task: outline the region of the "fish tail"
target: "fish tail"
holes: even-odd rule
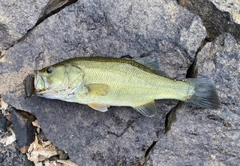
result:
[[[217,94],[215,86],[213,81],[207,78],[190,78],[186,81],[190,83],[189,97],[186,102],[191,103],[198,106],[205,108],[214,109],[216,109],[220,107],[220,103],[219,98]]]

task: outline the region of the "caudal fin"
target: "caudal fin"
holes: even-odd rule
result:
[[[212,109],[216,109],[220,107],[220,103],[216,90],[215,86],[212,80],[211,80],[207,78],[191,78],[187,79],[188,83],[189,81],[192,88],[189,91],[190,98],[185,102],[191,103],[200,107]]]

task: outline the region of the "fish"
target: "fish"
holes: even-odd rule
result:
[[[208,78],[190,78],[183,80],[172,79],[153,62],[154,58],[139,58],[131,59],[127,58],[99,57],[78,57],[65,60],[39,70],[34,70],[34,92],[36,96],[38,96],[50,99],[54,99],[82,104],[85,104],[94,109],[102,112],[106,112],[110,106],[128,106],[133,108],[144,116],[153,117],[157,111],[155,100],[164,99],[173,99],[178,100],[204,108],[215,109],[219,108],[220,104],[219,98],[213,81]]]

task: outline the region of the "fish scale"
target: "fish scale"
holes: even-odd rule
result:
[[[138,95],[143,95],[143,97],[154,99],[164,99],[173,97],[177,99],[182,100],[186,97],[189,83],[182,81],[176,81],[156,74],[151,72],[145,71],[140,68],[131,65],[127,63],[122,67],[122,61],[113,63],[114,65],[102,62],[95,62],[94,69],[84,64],[94,63],[90,61],[79,61],[79,65],[85,74],[84,78],[87,84],[92,82],[97,83],[101,82],[102,83],[110,84],[112,86],[118,86],[117,91],[120,86],[123,91],[120,92],[124,95],[129,91],[131,95],[131,97],[135,95],[140,96]],[[102,70],[102,64],[106,68],[112,70]],[[111,80],[111,82],[107,81]],[[100,73],[102,74],[95,74]]]

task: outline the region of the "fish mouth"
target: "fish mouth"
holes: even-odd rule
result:
[[[39,77],[39,71],[35,70],[34,73],[34,86],[36,90],[37,88],[37,84],[39,80],[40,75]]]
[[[52,99],[65,99],[65,100],[69,99],[73,97],[78,93],[82,86],[82,81],[77,84],[76,87],[69,88],[71,87],[67,84],[69,84],[68,76],[67,76],[62,80],[65,81],[61,84],[59,85],[52,85],[51,82],[48,82],[47,77],[43,76],[40,71],[36,70],[34,72],[34,85],[35,89],[34,94],[37,96],[39,96]],[[71,84],[77,83],[75,82],[77,81],[78,83],[78,78],[75,78],[77,79],[70,83]]]
[[[45,77],[41,76],[39,71],[37,70],[35,70],[34,73],[34,82],[35,92],[37,95],[41,95],[45,90],[47,90],[49,85]]]

